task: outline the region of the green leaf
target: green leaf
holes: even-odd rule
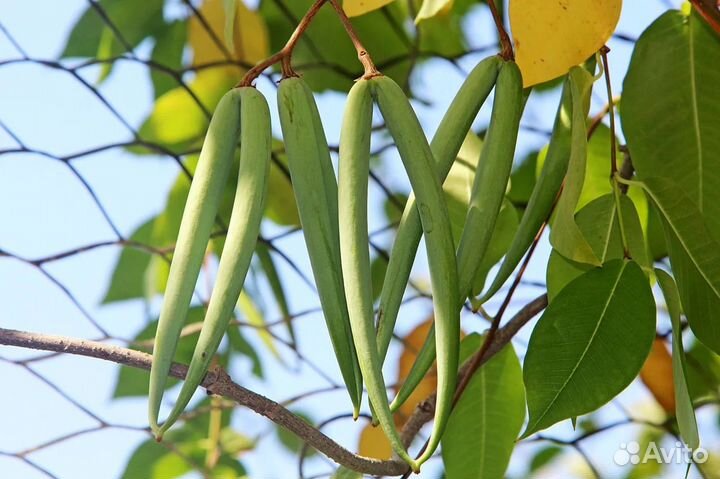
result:
[[[511,345],[507,345],[475,373],[453,411],[442,441],[442,454],[446,473],[448,477],[500,479],[504,477],[517,436],[521,429],[525,416],[525,397],[520,363]],[[474,334],[465,338],[463,342],[472,344],[475,350],[479,350],[482,340],[480,335]]]
[[[296,336],[291,314],[290,313],[284,288],[273,259],[267,246],[263,242],[258,242],[256,249],[256,253],[260,263],[261,268],[271,288],[272,293],[285,322],[292,344],[296,345]]]
[[[647,279],[637,263],[614,259],[602,267],[590,270],[566,286],[545,311],[532,333],[524,363],[524,375],[530,419],[523,438],[562,420],[588,413],[602,406],[618,394],[634,379],[644,363],[655,335],[655,302]]]
[[[678,289],[672,277],[663,270],[655,269],[656,276],[663,293],[672,325],[672,355],[673,377],[676,407],[676,417],[681,437],[689,448],[694,449],[699,448],[699,438],[694,408],[690,394],[686,377],[687,367],[685,363],[685,355],[682,340],[681,317],[681,304]]]
[[[101,9],[112,24],[112,29],[93,6],[88,7],[73,28],[61,56],[62,58],[75,57],[92,57],[100,59],[108,59],[127,52],[127,47],[133,49],[144,39],[153,35],[164,27],[163,14],[164,0],[99,0],[97,8]],[[108,75],[113,65],[109,63],[103,66],[101,79]],[[114,29],[122,35],[122,40],[119,39]],[[142,15],[137,14],[142,11]]]
[[[94,8],[88,7],[83,13],[73,27],[61,54],[61,58],[79,57],[93,57],[97,54],[98,46],[101,42],[101,38],[103,33],[104,25],[100,16]]]
[[[539,450],[533,457],[528,468],[528,472],[527,477],[532,477],[532,473],[535,473],[551,463],[563,453],[563,447],[552,445]]]
[[[378,299],[380,296],[388,265],[388,261],[385,257],[377,256],[371,261],[371,274],[373,290],[373,301]]]
[[[150,479],[171,479],[180,477],[192,470],[192,466],[182,457],[153,439],[149,439],[141,444],[133,453],[126,467],[121,479],[136,479],[140,477]],[[173,430],[166,435],[166,440],[171,441],[171,437]]]
[[[180,428],[173,428],[165,435],[163,444],[151,439],[144,442],[133,452],[121,479],[172,479],[185,476],[188,472],[196,469],[198,464],[204,464],[208,448],[209,400],[205,399],[199,404],[205,411],[195,415]],[[221,421],[222,428],[220,436],[221,455],[212,472],[212,478],[232,479],[245,478],[246,472],[242,465],[233,457],[243,445],[245,451],[254,444],[228,427],[231,413],[223,413]]]
[[[358,472],[349,469],[342,466],[340,466],[335,472],[330,479],[362,479],[362,474]]]
[[[720,309],[720,243],[713,238],[697,206],[674,181],[661,178],[646,178],[643,183],[649,196],[663,217],[667,240],[670,250],[670,259],[677,281],[683,306],[691,328],[695,336],[716,352],[720,352],[720,324],[717,319],[717,313]]]
[[[597,257],[603,263],[613,259],[620,259],[624,257],[624,250],[620,228],[620,216],[623,222],[626,236],[629,243],[629,253],[643,268],[651,269],[651,264],[647,256],[643,234],[639,218],[632,201],[624,196],[620,197],[622,215],[618,215],[618,211],[613,194],[608,194],[593,200],[579,211],[576,215],[575,220],[581,232]],[[550,256],[546,272],[549,301],[552,301],[563,288],[574,279],[591,269],[591,265],[570,260],[553,250]]]
[[[182,58],[186,43],[187,29],[187,23],[184,21],[175,21],[168,24],[155,35],[155,44],[152,51],[151,60],[158,65],[178,72],[182,66]],[[151,68],[151,78],[153,83],[155,99],[157,98],[175,87],[179,86],[178,82],[173,76],[158,68]]]
[[[563,190],[556,207],[550,238],[551,245],[564,256],[575,261],[597,265],[602,264],[582,234],[574,220],[574,214],[582,191],[585,175],[587,156],[587,146],[585,122],[587,111],[586,100],[589,96],[594,78],[585,70],[581,68],[573,68],[569,75],[572,96],[571,139],[570,157]]]
[[[686,353],[687,377],[690,394],[694,401],[720,398],[720,357],[699,341],[695,341]]]
[[[149,252],[125,245],[113,270],[110,284],[102,300],[102,304],[144,297],[144,275],[153,255]],[[151,218],[141,225],[130,237],[131,241],[143,244],[150,244],[155,218]]]
[[[257,353],[249,342],[245,338],[242,334],[241,328],[235,327],[229,327],[227,332],[229,343],[232,350],[239,352],[251,360],[252,366],[252,372],[256,377],[261,378],[263,377],[263,372],[262,363]]]
[[[720,98],[717,94],[717,86],[720,82],[720,38],[698,14],[694,13],[688,17],[678,11],[669,11],[661,16],[647,28],[636,43],[627,75],[624,82],[621,110],[623,128],[634,165],[640,178],[661,177],[671,180],[688,195],[705,217],[708,228],[715,238],[720,238],[720,137]]]
[[[520,210],[523,211],[528,203],[536,183],[536,172],[539,152],[535,151],[527,155],[513,170],[510,181],[510,189],[507,194],[508,199]]]

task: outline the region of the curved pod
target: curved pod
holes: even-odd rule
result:
[[[353,404],[355,415],[359,414],[362,390],[362,378],[354,348],[343,284],[341,265],[337,208],[338,192],[329,150],[318,111],[311,90],[301,78],[292,77],[281,80],[278,89],[278,106],[290,173],[306,244],[324,316],[339,367]]]
[[[271,153],[271,128],[269,108],[267,102],[261,93],[252,87],[240,88],[241,105],[240,162],[237,187],[225,244],[219,263],[216,281],[200,335],[193,354],[185,380],[178,398],[168,418],[160,429],[161,434],[173,424],[184,410],[206,373],[231,319],[246,277],[256,245],[264,212]]]
[[[450,415],[457,377],[460,331],[458,301],[458,280],[453,241],[447,207],[435,166],[434,158],[415,113],[400,87],[388,77],[376,77],[368,80],[372,85],[373,95],[383,116],[403,162],[415,194],[423,231],[426,240],[435,314],[436,345],[438,360],[438,397],[433,428],[428,446],[417,461],[417,467],[429,459],[437,447]]]
[[[181,330],[184,324],[224,188],[227,182],[240,130],[240,113],[241,91],[234,89],[224,95],[218,104],[209,125],[183,213],[177,241],[171,264],[163,303],[156,332],[149,386],[149,422],[154,433],[160,438],[158,420],[160,405]]]

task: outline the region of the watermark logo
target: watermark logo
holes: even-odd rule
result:
[[[644,451],[641,448],[640,444],[634,440],[626,443],[621,443],[613,458],[614,463],[620,466],[643,464],[654,462],[661,464],[688,464],[692,463],[701,464],[705,463],[708,459],[708,453],[706,449],[700,447],[693,450],[680,442],[676,442],[673,447],[668,448],[661,446],[654,442],[649,442]]]

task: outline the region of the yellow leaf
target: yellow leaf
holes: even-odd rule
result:
[[[255,12],[248,9],[242,1],[237,1],[233,33],[233,46],[227,46],[224,41],[226,28],[225,7],[222,0],[204,0],[200,8],[200,12],[203,18],[212,31],[212,35],[196,15],[192,15],[189,24],[189,44],[193,51],[193,66],[226,60],[229,54],[231,58],[249,64],[254,64],[267,57],[269,53],[269,42],[267,28],[262,17]],[[239,73],[236,68],[235,75]]]
[[[343,0],[343,9],[348,17],[352,17],[359,16],[378,9],[394,1],[395,0]]]
[[[420,10],[417,15],[415,20],[417,24],[422,20],[431,18],[437,15],[443,15],[448,13],[451,11],[454,0],[423,0]]]
[[[654,342],[650,353],[640,372],[640,378],[656,400],[668,414],[674,415],[675,411],[675,397],[674,390],[672,358],[668,351],[663,340],[657,337]]]
[[[386,460],[391,458],[392,454],[392,447],[389,441],[385,435],[381,427],[375,427],[369,422],[362,431],[359,440],[358,453],[363,456],[370,457],[381,460]]]
[[[516,60],[522,72],[525,87],[548,81],[567,73],[569,68],[584,61],[603,46],[613,33],[619,19],[622,4],[622,0],[559,0],[551,2],[545,2],[534,0],[511,0],[509,9],[510,21],[515,48]]]

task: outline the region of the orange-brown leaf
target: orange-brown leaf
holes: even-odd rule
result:
[[[650,353],[640,373],[640,378],[656,400],[668,414],[675,414],[675,400],[672,365],[672,358],[666,347],[665,343],[661,338],[656,338],[654,342]]]

